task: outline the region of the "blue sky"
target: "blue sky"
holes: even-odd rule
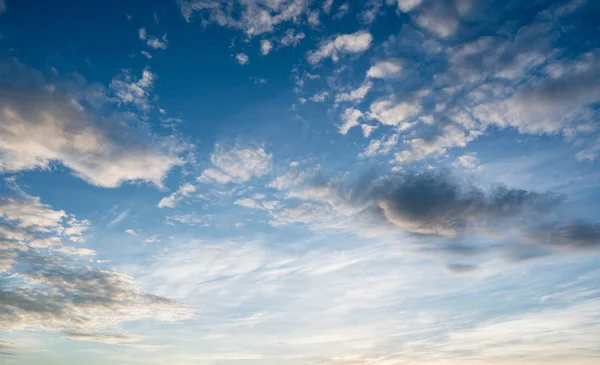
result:
[[[7,364],[313,364],[317,365],[594,364],[600,360],[600,192],[600,107],[600,3],[590,0],[549,1],[399,0],[336,1],[285,0],[54,1],[0,0],[0,361]]]

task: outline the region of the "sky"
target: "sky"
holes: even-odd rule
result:
[[[254,0],[74,1],[0,0],[0,363],[10,365],[258,364],[323,365],[588,365],[600,363],[600,255],[600,2],[592,0],[536,1],[502,0]]]

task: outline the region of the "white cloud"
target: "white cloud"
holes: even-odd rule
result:
[[[352,108],[348,108],[343,112],[342,116],[343,124],[339,128],[339,134],[346,135],[349,131],[349,130],[360,125],[359,120],[363,117],[363,113],[359,110]]]
[[[395,154],[395,161],[404,164],[424,159],[430,156],[444,155],[450,147],[464,147],[470,142],[474,140],[480,136],[482,132],[476,130],[466,131],[455,125],[449,125],[444,127],[440,133],[435,137],[426,139],[422,138],[418,138],[406,141],[405,142],[408,148]]]
[[[360,158],[369,157],[388,154],[397,144],[399,138],[397,134],[387,137],[383,137],[380,139],[372,139],[369,144],[366,148],[359,156]]]
[[[361,127],[364,137],[367,138],[371,135],[374,130],[379,126],[375,125],[375,126],[367,124],[362,124]]]
[[[249,63],[249,57],[244,53],[239,53],[235,55],[235,57],[237,61],[240,65],[245,65]]]
[[[364,99],[364,98],[372,87],[372,83],[368,82],[365,82],[358,88],[348,93],[340,93],[335,96],[336,103],[344,102],[357,101]]]
[[[269,54],[273,47],[272,42],[269,40],[263,39],[262,41],[261,39],[260,46],[261,54],[264,55],[265,55]]]
[[[310,96],[310,100],[314,102],[324,102],[326,98],[329,94],[327,91],[320,91],[312,96],[311,98]]]
[[[375,102],[370,105],[370,112],[369,117],[376,120],[385,125],[392,126],[396,126],[401,130],[409,129],[414,123],[408,121],[415,117],[420,110],[419,105],[413,102],[404,101],[400,102],[396,102],[389,100],[381,100]]]
[[[126,233],[133,236],[137,236],[139,235],[135,230],[131,229],[127,229],[126,231],[125,229],[125,233]]]
[[[140,28],[138,32],[140,40],[145,41],[146,44],[150,47],[154,49],[165,49],[168,47],[168,43],[167,34],[165,33],[162,38],[156,38],[158,37],[148,35],[147,30],[144,28]]]
[[[60,93],[41,84],[35,71],[17,63],[0,66],[9,75],[19,75],[20,79],[13,81],[9,76],[2,87],[6,92],[0,100],[0,171],[9,172],[38,169],[49,170],[56,161],[68,168],[78,177],[93,185],[105,187],[116,187],[127,181],[148,181],[160,186],[164,177],[172,167],[183,164],[183,160],[177,156],[177,147],[169,140],[146,134],[127,126],[117,119],[118,115],[101,119],[75,101],[74,95],[85,95],[93,90],[86,89]],[[131,101],[136,100],[135,92],[139,91],[145,97],[147,87],[153,78],[147,74],[143,78],[131,84],[118,85],[118,96]]]
[[[166,219],[167,224],[172,225],[176,223],[191,225],[192,226],[201,225],[208,226],[207,220],[211,217],[207,216],[204,218],[199,216],[194,213],[190,214],[180,215],[168,216]]]
[[[132,104],[143,110],[147,110],[151,107],[148,98],[154,82],[157,78],[156,74],[152,73],[147,66],[142,72],[142,76],[138,81],[127,71],[125,71],[120,75],[112,80],[110,84],[110,88],[114,93],[118,101],[125,104]]]
[[[388,59],[390,60],[380,61],[370,67],[367,72],[367,77],[371,78],[382,79],[389,79],[396,78],[402,74],[403,68],[403,61],[399,59]]]
[[[457,164],[467,169],[477,169],[479,166],[479,162],[477,158],[477,154],[475,152],[471,152],[460,156],[457,159]]]
[[[272,163],[272,154],[268,154],[262,147],[246,147],[239,145],[230,148],[226,148],[221,145],[217,144],[215,150],[211,156],[211,161],[215,167],[204,170],[198,181],[205,183],[218,182],[216,183],[245,182],[255,177],[261,177],[266,175],[271,171]]]
[[[252,209],[257,209],[261,210],[264,209],[262,205],[258,202],[250,198],[243,198],[235,201],[234,204],[247,208]]]
[[[351,54],[355,54],[364,52],[370,47],[372,40],[371,34],[365,31],[358,31],[357,33],[338,35],[329,40],[321,42],[318,49],[308,53],[307,58],[309,62],[314,65],[327,58],[331,58],[333,62],[337,62],[340,56]]]
[[[452,3],[436,2],[434,6],[418,13],[415,18],[416,23],[421,27],[441,38],[447,38],[454,34],[458,29],[460,22],[454,14]]]
[[[191,184],[187,183],[180,186],[178,190],[174,192],[170,195],[161,199],[157,205],[160,208],[172,208],[176,207],[178,203],[179,203],[186,198],[196,191],[196,187]]]
[[[297,46],[300,42],[301,40],[305,38],[305,34],[302,32],[297,32],[293,29],[288,29],[283,37],[281,38],[280,43],[284,46]]]
[[[157,234],[150,236],[144,239],[143,243],[156,243],[161,241],[160,238],[161,237]]]
[[[422,2],[424,0],[397,0],[397,3],[398,9],[404,12],[408,12],[414,9],[419,6]]]
[[[572,61],[556,61],[549,64],[546,68],[546,73],[545,77],[532,78],[523,86],[505,100],[482,103],[473,108],[474,117],[486,125],[495,125],[502,128],[509,127],[516,128],[520,133],[535,134],[555,134],[571,126],[585,123],[590,120],[590,105],[600,100],[600,87],[596,80],[600,74],[599,62],[600,58],[598,54],[588,53]]]
[[[199,0],[185,0],[178,2],[183,16],[188,22],[192,21],[194,13],[201,13],[204,22],[211,22],[223,26],[240,30],[244,32],[249,36],[254,36],[273,32],[276,26],[282,24],[289,22],[297,22],[301,16],[309,13],[309,8],[311,4],[311,0],[249,0],[237,3],[235,7],[236,11],[232,11],[232,5],[230,1],[224,0],[211,1]]]

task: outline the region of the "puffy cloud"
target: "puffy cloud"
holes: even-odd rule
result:
[[[348,134],[349,130],[360,125],[359,120],[363,117],[363,113],[359,110],[352,108],[348,108],[343,112],[342,116],[343,124],[339,128],[339,133],[343,135]]]
[[[402,130],[409,128],[414,124],[409,122],[409,120],[415,117],[421,109],[418,103],[407,101],[396,102],[392,100],[381,100],[375,102],[370,105],[370,118],[375,119],[384,125],[393,126],[397,126]]]
[[[375,126],[367,124],[362,124],[361,127],[364,137],[366,138],[370,137],[370,136],[375,129],[377,129],[377,126]]]
[[[310,96],[310,100],[314,102],[324,102],[326,97],[330,94],[326,91],[320,91],[312,96],[311,98]]]
[[[235,201],[234,204],[247,208],[254,209],[263,209],[262,205],[258,202],[250,198],[243,198]]]
[[[242,30],[249,36],[253,36],[273,32],[276,26],[285,23],[293,21],[296,22],[302,16],[309,12],[310,0],[257,0],[239,1],[219,0],[215,1],[199,0],[185,0],[178,2],[182,13],[187,22],[191,22],[195,13],[199,13],[203,18],[205,22],[215,23],[221,26]]]
[[[479,162],[477,158],[477,154],[473,152],[472,153],[468,153],[460,156],[457,158],[457,164],[467,169],[477,169],[479,166]]]
[[[542,134],[553,134],[582,119],[586,120],[586,113],[591,104],[600,100],[600,87],[597,81],[600,76],[599,55],[592,53],[588,53],[573,61],[556,61],[547,65],[545,77],[534,79],[528,83],[506,100],[478,105],[474,109],[474,116],[483,123],[496,125],[500,127],[514,127],[521,133]]]
[[[351,54],[361,53],[369,49],[372,41],[372,36],[369,32],[363,31],[358,31],[357,33],[338,35],[328,40],[321,42],[317,50],[309,52],[307,56],[309,63],[316,64],[327,58],[331,58],[333,62],[337,62],[340,56]]]
[[[419,26],[441,38],[447,38],[454,34],[458,29],[460,22],[456,13],[457,12],[452,2],[433,2],[432,5],[422,10],[416,15],[415,20]]]
[[[399,163],[405,164],[424,159],[430,156],[435,156],[445,154],[449,148],[458,147],[464,147],[470,142],[481,136],[482,132],[476,130],[466,131],[455,125],[448,125],[443,127],[439,134],[428,138],[417,138],[404,142],[409,148],[395,153],[395,161]]]
[[[176,207],[178,203],[179,203],[186,198],[196,191],[196,187],[192,184],[186,183],[179,187],[177,191],[174,192],[170,195],[160,200],[157,206],[160,208],[172,208]]]
[[[261,54],[264,55],[265,55],[269,54],[273,47],[272,42],[268,40],[264,39],[262,41],[261,39],[260,46]]]
[[[414,9],[419,6],[422,2],[424,0],[397,0],[397,3],[398,9],[404,12],[408,12]]]
[[[305,38],[305,34],[302,32],[297,32],[293,29],[290,29],[286,30],[285,34],[280,41],[281,45],[286,46],[297,46],[300,42],[301,40]]]
[[[245,65],[249,63],[249,57],[244,53],[237,53],[235,57],[237,61],[240,65]]]
[[[369,82],[365,82],[358,88],[347,93],[340,93],[335,96],[335,102],[337,103],[344,102],[359,101],[363,99],[367,95],[373,84]]]
[[[148,35],[146,29],[144,28],[140,28],[138,34],[139,32],[139,36],[140,40],[145,41],[148,46],[154,49],[166,49],[168,46],[167,34],[165,33],[162,38],[156,38],[158,37]]]
[[[177,156],[167,141],[139,133],[111,118],[101,119],[85,109],[69,92],[47,87],[36,72],[20,64],[0,65],[5,74],[20,74],[20,80],[12,80],[10,76],[0,81],[0,171],[6,172],[39,169],[50,169],[53,162],[58,162],[71,169],[74,174],[91,184],[104,187],[116,187],[127,181],[148,181],[160,186],[164,177],[172,167],[183,164],[182,159]],[[145,72],[145,76],[132,84],[113,80],[114,89],[119,100],[136,103],[145,99],[146,91],[154,78]],[[154,139],[153,143],[149,143],[148,139]]]
[[[367,72],[367,77],[371,78],[382,79],[387,79],[396,78],[400,76],[403,70],[404,64],[402,60],[398,59],[388,59],[390,60],[380,61],[370,67]]]
[[[217,182],[215,183],[245,182],[255,177],[261,177],[266,175],[271,171],[272,163],[272,154],[268,154],[262,147],[245,147],[240,145],[230,148],[226,148],[217,143],[215,150],[211,156],[211,161],[215,167],[204,170],[198,180],[199,181],[205,183]]]
[[[362,158],[366,157],[370,157],[387,154],[397,145],[399,137],[397,134],[395,134],[388,137],[383,137],[380,139],[372,139],[369,143],[365,150],[358,156]]]
[[[115,94],[119,102],[126,104],[132,104],[143,110],[147,110],[151,107],[148,98],[154,82],[157,78],[156,74],[152,73],[149,68],[145,68],[142,73],[142,76],[138,81],[127,71],[122,72],[122,74],[112,80],[110,84],[110,88]]]
[[[364,24],[370,24],[374,22],[383,4],[383,0],[370,0],[365,3],[365,10],[359,14],[359,17]]]
[[[334,0],[324,0],[322,5],[322,9],[324,13],[328,14],[332,11],[331,10],[333,3]]]

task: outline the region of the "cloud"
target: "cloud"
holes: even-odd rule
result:
[[[370,137],[370,136],[375,129],[377,129],[377,128],[376,124],[375,126],[367,124],[362,124],[361,127],[364,137],[366,138]]]
[[[302,32],[295,32],[297,31],[293,29],[290,29],[286,30],[285,35],[281,38],[280,43],[281,45],[286,46],[297,46],[300,42],[301,40],[305,38],[305,34]]]
[[[145,41],[148,46],[154,49],[160,49],[165,50],[168,46],[167,34],[165,33],[162,38],[158,38],[154,36],[149,36],[145,28],[140,28],[138,34],[139,32],[139,36],[140,40]]]
[[[480,167],[479,162],[477,158],[477,154],[475,152],[471,152],[460,156],[457,159],[457,164],[467,169],[476,169]]]
[[[245,65],[249,63],[249,58],[246,54],[242,53],[238,53],[235,57],[237,61],[240,65]]]
[[[265,55],[269,54],[273,47],[272,42],[268,40],[264,39],[262,41],[261,39],[260,46],[261,54],[264,55]]]
[[[183,160],[174,153],[168,141],[144,134],[124,125],[112,117],[100,118],[76,102],[75,94],[47,87],[39,74],[24,65],[14,63],[0,67],[8,75],[21,75],[19,81],[10,77],[4,78],[0,84],[0,171],[9,172],[38,169],[49,170],[54,162],[60,163],[71,170],[78,177],[94,185],[104,187],[116,187],[127,181],[148,181],[160,186],[164,177],[172,167],[183,164]],[[133,84],[117,83],[115,89],[120,100],[136,101],[145,98],[145,90],[153,78],[147,75]]]
[[[311,98],[310,96],[310,100],[314,102],[324,102],[326,98],[329,94],[327,91],[320,91],[312,96]]]
[[[398,9],[404,12],[408,12],[414,9],[419,6],[422,2],[424,0],[397,0],[397,3]]]
[[[583,221],[574,221],[566,223],[556,223],[539,226],[526,232],[525,237],[528,241],[532,242],[554,249],[577,252],[579,251],[584,252],[596,251],[600,250],[600,224]]]
[[[398,134],[393,134],[393,135],[379,139],[373,139],[369,141],[369,145],[365,149],[359,156],[360,158],[369,157],[388,154],[397,144],[399,138]],[[367,137],[366,134],[365,132],[365,137]]]
[[[388,59],[390,60],[380,61],[370,67],[367,72],[367,77],[371,78],[380,79],[389,79],[396,78],[400,76],[403,70],[404,66],[404,62],[399,59]]]
[[[140,336],[125,334],[112,334],[96,333],[74,332],[66,332],[63,337],[72,340],[93,342],[109,344],[119,344],[131,342],[138,342],[143,340],[146,338]]]
[[[387,126],[397,126],[402,130],[412,127],[412,124],[409,120],[417,116],[421,109],[418,103],[407,101],[396,102],[392,100],[380,100],[370,104],[370,118],[374,119]]]
[[[125,233],[126,233],[133,236],[137,236],[139,235],[135,230],[131,229],[127,229],[126,231],[125,229]]]
[[[358,16],[363,24],[370,24],[374,22],[377,16],[380,11],[383,4],[383,0],[370,0],[365,3],[365,9]]]
[[[406,141],[407,149],[400,151],[395,154],[394,159],[397,163],[404,164],[408,164],[414,161],[422,160],[431,156],[436,156],[445,154],[449,148],[456,147],[464,147],[470,142],[481,136],[482,132],[476,130],[466,131],[459,127],[454,125],[447,125],[437,134],[431,137],[425,138],[418,138]]]
[[[235,201],[234,204],[247,208],[254,209],[260,209],[260,210],[264,209],[262,205],[256,201],[250,198],[243,198]]]
[[[335,36],[328,40],[321,42],[317,50],[309,52],[307,56],[309,63],[316,64],[327,58],[331,58],[333,62],[337,62],[340,56],[351,54],[361,53],[369,49],[372,41],[372,35],[365,31],[359,31],[355,33],[339,35]]]
[[[157,205],[160,208],[172,208],[176,207],[178,203],[179,203],[186,198],[196,191],[196,187],[192,184],[186,183],[179,187],[177,191],[174,192],[170,195],[161,199]]]
[[[176,223],[185,224],[193,226],[199,225],[201,224],[205,226],[207,225],[206,221],[211,218],[209,217],[211,216],[201,217],[193,213],[189,214],[181,215],[168,216],[166,219],[167,224],[172,225]]]
[[[458,30],[460,23],[455,6],[452,2],[434,2],[429,6],[420,10],[415,17],[415,21],[420,27],[441,38],[447,38],[454,34]]]
[[[7,8],[5,0],[0,0],[0,15],[4,13],[5,11],[6,13]]]
[[[371,88],[373,84],[369,82],[365,82],[358,88],[348,93],[340,93],[335,96],[335,102],[337,103],[344,102],[359,101],[365,98],[365,97]]]
[[[225,0],[209,1],[203,0],[182,0],[179,4],[183,17],[189,22],[193,20],[195,13],[198,13],[206,23],[215,23],[221,26],[241,30],[249,36],[253,36],[273,32],[276,26],[289,22],[298,22],[301,16],[309,13],[310,0],[278,0],[274,1],[268,0],[231,1]]]
[[[343,124],[339,128],[339,134],[346,135],[349,131],[349,130],[360,125],[359,120],[363,117],[363,113],[359,110],[352,108],[348,108],[343,112],[342,116]]]
[[[482,123],[495,125],[501,127],[514,127],[521,133],[536,134],[554,134],[581,120],[587,120],[586,113],[590,105],[600,100],[600,87],[596,81],[600,76],[599,55],[594,53],[587,53],[572,61],[556,61],[549,64],[546,68],[546,77],[534,79],[523,86],[513,95],[506,100],[494,103],[484,103],[474,108],[474,116],[479,119]]]
[[[46,331],[63,333],[67,338],[111,343],[132,341],[137,339],[115,336],[114,333],[122,333],[120,326],[122,322],[153,318],[162,321],[173,321],[191,317],[191,313],[181,304],[143,292],[140,285],[132,278],[114,271],[97,269],[86,265],[76,259],[76,256],[95,254],[93,250],[85,248],[66,246],[62,243],[63,239],[82,235],[86,228],[84,224],[73,216],[42,203],[38,197],[31,197],[18,189],[18,196],[4,198],[0,202],[0,268],[8,274],[0,290],[0,326],[6,331]]]
[[[226,148],[217,143],[215,150],[211,156],[211,161],[215,168],[205,169],[197,180],[204,183],[209,183],[213,182],[220,183],[226,183],[235,182],[240,183],[245,182],[255,177],[261,177],[266,175],[271,171],[272,165],[272,154],[268,154],[262,147],[246,147],[239,145],[230,148]]]
[[[592,224],[563,225],[550,222],[555,210],[563,200],[561,196],[550,193],[541,193],[501,186],[493,186],[484,190],[445,172],[406,173],[378,176],[372,172],[354,180],[317,178],[295,171],[281,176],[269,186],[285,192],[288,198],[299,199],[304,202],[290,207],[286,206],[272,213],[275,224],[300,222],[324,229],[345,229],[359,234],[363,229],[394,227],[405,233],[449,239],[460,237],[492,237],[507,250],[516,242],[531,243],[556,250],[562,246],[578,246],[584,249],[596,249],[598,228]],[[544,221],[561,233],[554,234],[547,229],[549,236],[555,236],[554,245],[537,240],[533,242],[531,237],[541,235],[532,229]],[[464,255],[464,251],[435,246],[436,251],[445,255],[460,253]]]
[[[405,230],[416,233],[438,235],[448,237],[454,237],[471,226],[497,224],[502,220],[529,213],[540,214],[557,205],[560,200],[555,196],[501,187],[485,192],[475,187],[463,186],[445,175],[422,174],[411,176],[405,176],[391,183],[393,187],[386,187],[386,194],[377,202],[383,214],[388,221]]]
[[[152,73],[148,67],[143,70],[141,79],[137,80],[127,71],[123,71],[122,74],[112,80],[110,84],[110,89],[114,92],[118,102],[125,104],[132,104],[141,109],[142,110],[146,110],[150,109],[149,94],[157,77],[156,74]]]

